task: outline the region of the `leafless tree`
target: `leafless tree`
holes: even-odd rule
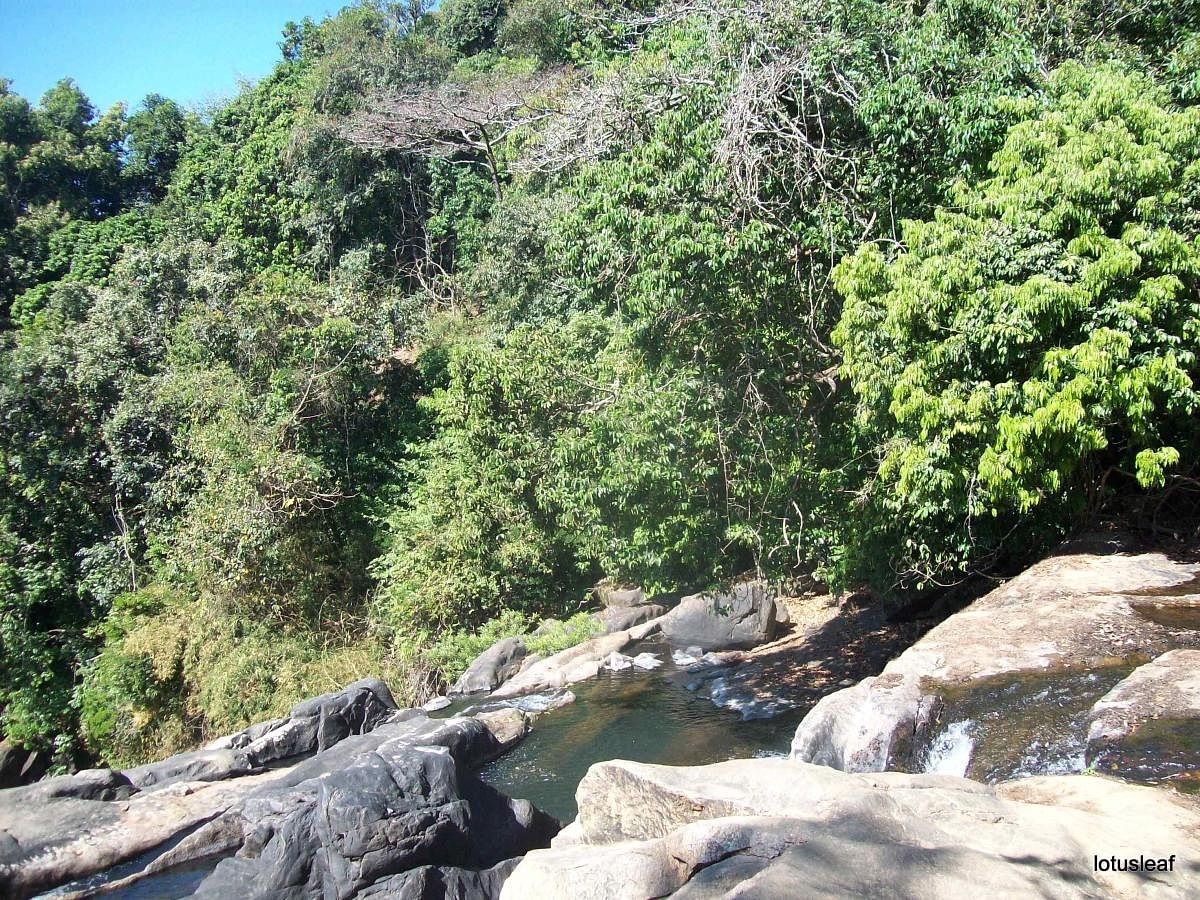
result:
[[[517,132],[531,128],[562,112],[561,96],[571,77],[568,70],[559,68],[525,76],[476,79],[468,83],[447,82],[439,85],[414,87],[393,95],[376,99],[342,125],[343,135],[355,145],[373,149],[397,149],[452,157],[466,150],[484,159],[497,197],[502,197],[502,171],[498,148]]]

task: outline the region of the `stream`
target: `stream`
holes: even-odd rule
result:
[[[644,642],[624,652],[631,655],[648,651],[664,662],[657,670],[630,668],[618,672],[602,671],[597,678],[571,686],[577,702],[538,715],[530,735],[511,752],[483,768],[480,773],[491,785],[513,797],[524,798],[565,822],[576,816],[575,789],[591,764],[612,759],[679,765],[697,765],[753,756],[786,756],[795,728],[807,709],[793,708],[774,718],[746,720],[737,712],[719,707],[701,691],[687,689],[698,680],[698,672],[674,664],[669,646],[655,642]],[[444,716],[509,706],[536,707],[554,700],[550,694],[499,701],[465,697],[435,715]]]

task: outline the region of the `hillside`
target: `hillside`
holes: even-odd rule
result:
[[[9,743],[45,751],[55,767],[142,762],[286,712],[297,701],[373,674],[385,677],[401,705],[426,700],[492,641],[551,616],[568,620],[543,639],[547,652],[587,636],[589,624],[572,616],[601,577],[666,592],[703,588],[752,569],[767,578],[870,587],[884,599],[1012,573],[1073,532],[1109,522],[1162,539],[1196,536],[1200,292],[1200,1],[1010,0],[620,3],[603,0],[447,0],[437,8],[365,0],[324,21],[287,24],[275,72],[217,109],[191,112],[160,96],[99,113],[68,78],[34,104],[0,86],[0,729]]]

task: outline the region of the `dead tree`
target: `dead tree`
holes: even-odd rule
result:
[[[502,170],[499,155],[499,147],[515,133],[530,128],[562,111],[558,99],[571,77],[566,69],[556,69],[525,76],[505,78],[480,78],[467,83],[448,82],[439,85],[414,87],[393,95],[378,98],[342,125],[342,134],[353,143],[369,149],[395,149],[453,158],[464,151],[485,162],[498,200],[502,194]]]

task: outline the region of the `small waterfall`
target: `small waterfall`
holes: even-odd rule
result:
[[[923,769],[924,773],[965,776],[975,744],[971,732],[975,726],[975,722],[969,719],[950,724],[934,741],[927,752]]]

